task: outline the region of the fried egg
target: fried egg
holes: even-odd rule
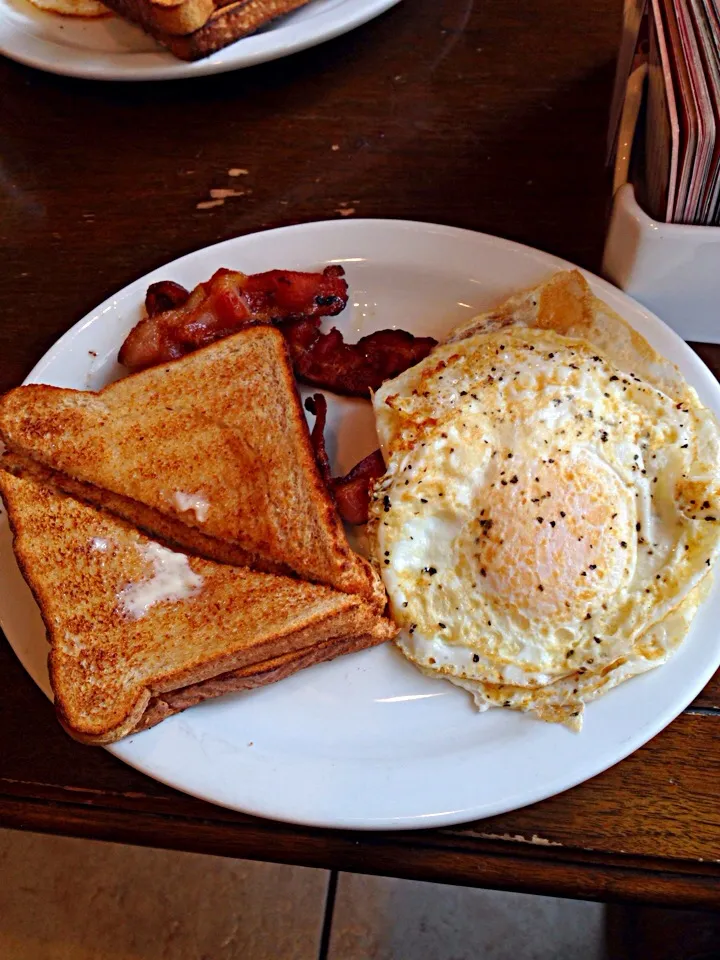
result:
[[[478,705],[531,710],[544,719],[579,723],[584,703],[621,681],[664,662],[683,639],[707,585],[703,584],[720,547],[720,434],[715,420],[675,371],[629,328],[600,346],[585,338],[593,327],[579,323],[569,336],[566,308],[549,322],[532,324],[521,310],[469,328],[464,336],[437,348],[427,359],[384,385],[374,398],[377,426],[388,470],[373,492],[370,529],[373,553],[387,589],[394,618],[403,629],[397,641],[404,654],[425,672],[445,677],[471,691]]]

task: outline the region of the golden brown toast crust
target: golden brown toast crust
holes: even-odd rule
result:
[[[346,638],[337,638],[296,653],[289,654],[226,674],[152,699],[134,732],[146,729],[173,715],[210,698],[214,698],[229,693],[249,690],[285,679],[301,669],[376,645],[386,639],[391,639],[397,629],[387,621],[378,621],[377,629],[372,633]]]
[[[8,512],[17,562],[40,607],[50,642],[49,669],[59,720],[72,736],[87,743],[112,743],[137,728],[153,698],[338,639],[371,635],[377,643],[395,631],[389,621],[380,621],[375,610],[360,598],[323,587],[188,556],[186,565],[201,582],[194,595],[156,603],[136,620],[121,605],[126,589],[153,576],[153,565],[147,555],[148,539],[127,523],[30,479],[0,471],[0,491]]]
[[[290,568],[300,577],[363,596],[380,606],[385,605],[382,583],[369,564],[350,550],[341,522],[318,471],[282,333],[270,327],[254,326],[181,359],[128,376],[97,393],[34,385],[17,388],[0,397],[0,435],[11,452],[27,457],[78,482],[91,485],[149,508],[206,536],[205,548],[219,540],[257,556],[273,568]],[[208,501],[207,517],[179,508],[177,493],[199,493]],[[168,537],[168,531],[153,529],[146,514],[143,525],[156,535]],[[228,554],[205,551],[213,559],[225,561]]]

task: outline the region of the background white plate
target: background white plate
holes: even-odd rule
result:
[[[226,72],[282,57],[332,39],[368,21],[396,4],[400,0],[317,0],[279,20],[255,35],[242,39],[206,58],[190,63],[178,60],[137,27],[115,16],[93,19],[62,17],[40,10],[27,0],[0,0],[0,53],[25,64],[62,75],[105,80],[164,80]]]
[[[308,669],[277,685],[208,702],[110,748],[116,756],[158,780],[210,801],[262,816],[322,826],[365,828],[408,828],[451,824],[507,811],[558,793],[601,772],[646,742],[675,717],[705,685],[720,662],[720,589],[717,583],[680,651],[668,665],[629,681],[588,707],[582,735],[514,713],[496,710],[478,715],[466,693],[443,681],[422,677],[390,644]],[[71,329],[35,368],[28,380],[78,388],[97,388],[121,373],[114,360],[125,333],[138,321],[147,284],[166,277],[192,287],[222,265],[250,272],[279,267],[311,270],[332,261],[345,265],[351,293],[348,309],[335,322],[351,339],[377,328],[398,326],[419,334],[443,335],[451,326],[568,263],[526,247],[469,231],[409,222],[359,220],[311,223],[233,239],[186,256],[128,286]],[[37,609],[13,561],[6,519],[0,521],[0,622],[17,655],[38,684],[48,693],[45,635]],[[659,350],[674,359],[707,405],[720,415],[720,387],[708,369],[679,337],[652,315],[604,281],[589,276],[593,287]],[[376,445],[369,402],[330,397],[330,454],[336,470],[344,471]]]

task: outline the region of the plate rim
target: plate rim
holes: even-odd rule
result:
[[[341,816],[317,817],[306,811],[293,814],[281,805],[281,810],[224,801],[201,789],[190,789],[170,776],[159,774],[147,764],[126,755],[132,745],[126,741],[107,747],[108,751],[129,765],[155,780],[187,794],[223,807],[251,815],[304,826],[338,829],[371,830],[419,829],[452,826],[509,812],[557,795],[593,778],[621,761],[645,744],[682,713],[707,683],[720,664],[720,644],[714,659],[708,659],[705,668],[685,685],[683,694],[655,715],[651,722],[641,725],[613,753],[613,759],[584,763],[578,766],[576,775],[557,777],[548,784],[547,780],[533,790],[526,789],[519,803],[511,798],[499,799],[493,804],[483,803],[482,808],[455,810],[432,814],[397,816],[373,819]],[[504,249],[532,255],[547,269],[579,269],[590,282],[595,292],[617,302],[629,304],[633,313],[640,313],[652,324],[659,324],[665,335],[690,357],[720,399],[720,384],[704,362],[680,336],[652,312],[607,281],[568,261],[525,244],[478,231],[428,222],[389,218],[360,218],[347,220],[318,220],[239,235],[189,252],[139,277],[108,298],[70,327],[50,348],[34,366],[23,382],[37,382],[59,353],[72,346],[73,340],[103,312],[141,291],[157,277],[179,269],[199,255],[222,251],[261,235],[300,234],[329,229],[346,233],[367,229],[420,231],[438,236],[453,236],[498,245]],[[9,637],[8,642],[20,660]]]
[[[56,44],[44,38],[29,34],[29,50],[25,49],[21,40],[19,50],[14,41],[20,29],[11,25],[7,36],[3,33],[2,24],[3,12],[0,6],[0,54],[23,65],[60,76],[101,81],[136,82],[181,80],[218,74],[246,68],[280,59],[332,40],[361,26],[397,5],[402,0],[362,0],[364,6],[353,11],[352,4],[342,4],[348,7],[345,17],[334,20],[332,16],[335,8],[307,21],[307,29],[301,29],[295,39],[284,45],[276,43],[261,44],[256,52],[244,55],[240,52],[231,53],[237,45],[256,38],[271,38],[284,29],[283,23],[267,31],[242,38],[203,59],[189,62],[178,59],[160,47],[156,51],[118,52],[91,51],[90,62],[79,60],[72,54],[80,48]],[[143,67],[122,66],[121,57],[128,58],[150,54],[167,55],[168,61]],[[314,31],[311,25],[325,18],[331,20],[318,32]],[[57,57],[43,55],[43,51],[50,48],[64,51]]]

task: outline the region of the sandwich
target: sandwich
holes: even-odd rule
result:
[[[89,744],[108,744],[211,697],[255,687],[285,677],[303,667],[382,642],[394,634],[394,627],[361,597],[289,577],[261,573],[172,551],[108,512],[101,511],[31,477],[0,470],[0,489],[13,533],[15,555],[43,615],[50,645],[49,670],[58,718],[72,737]]]
[[[40,607],[50,643],[49,668],[59,719],[71,735],[87,743],[110,743],[210,697],[279,680],[304,667],[382,642],[397,632],[384,613],[386,598],[381,580],[369,563],[352,551],[317,466],[282,334],[270,327],[252,327],[183,358],[132,375],[95,393],[37,385],[22,386],[0,397],[0,438],[7,448],[0,460],[0,494],[7,508],[17,562]]]

